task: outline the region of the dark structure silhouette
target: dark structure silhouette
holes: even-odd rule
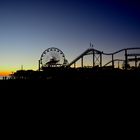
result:
[[[53,48],[49,48],[47,49],[43,52],[39,61],[39,71],[44,68],[47,67],[60,67],[64,65],[65,65],[66,60],[65,57],[64,53],[59,49],[58,48],[52,47]]]
[[[76,66],[76,62],[81,59],[81,66],[79,66],[83,68],[84,64],[84,56],[88,55],[92,55],[93,57],[92,62],[93,60],[92,67],[94,67],[98,65],[100,67],[104,67],[109,65],[110,63],[113,68],[114,68],[115,64],[114,64],[117,60],[117,62],[122,61],[124,64],[124,69],[128,69],[129,67],[129,62],[133,62],[135,63],[135,67],[138,67],[138,63],[140,60],[140,48],[128,48],[122,49],[118,51],[111,53],[105,53],[101,51],[97,50],[93,48],[89,48],[80,55],[69,64],[67,66],[69,67],[73,65],[74,65],[74,69]],[[105,64],[103,66],[103,56],[111,56],[111,60]],[[115,55],[118,55],[120,53],[124,53],[123,59],[115,59]],[[138,51],[139,49],[139,53],[132,53],[129,51]]]
[[[11,75],[11,80],[63,80],[98,80],[106,80],[131,80],[140,79],[140,63],[138,64],[140,60],[140,53],[137,52],[140,51],[140,48],[128,48],[117,51],[113,53],[105,53],[101,51],[97,50],[92,47],[91,47],[85,51],[75,59],[71,62],[68,65],[68,63],[63,52],[60,50],[56,48],[50,48],[46,50],[43,52],[39,61],[39,69],[36,71],[30,70],[24,71],[26,70],[20,70],[16,72]],[[92,65],[87,67],[88,66],[84,66],[84,57],[89,55],[93,56],[92,57]],[[111,60],[108,59],[108,62],[104,63],[104,56],[110,56]],[[77,67],[76,68],[76,64],[80,59],[81,61],[81,66]],[[131,61],[134,65],[132,66],[130,65]],[[115,62],[117,62],[118,66],[117,68]],[[122,67],[119,66],[120,63],[122,63]],[[117,54],[119,57],[121,58],[116,58]],[[118,54],[122,53],[119,55]]]

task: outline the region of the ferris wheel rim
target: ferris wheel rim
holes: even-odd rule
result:
[[[44,56],[47,55],[47,51],[48,53],[52,51],[53,52],[53,51],[56,51],[57,53],[59,53],[59,56],[61,54],[61,58],[58,59],[64,58],[61,61],[62,61],[60,65],[57,61],[55,64],[52,64],[56,66],[63,66],[65,61],[65,56],[64,53],[61,50],[55,47],[51,47],[46,49],[46,50],[44,50],[40,58],[40,63],[42,65],[42,67],[47,67],[47,64],[49,61],[46,63],[45,64],[43,63],[43,58]],[[53,57],[53,56],[52,56]],[[55,58],[55,57],[54,57]],[[60,61],[60,60],[59,61]]]

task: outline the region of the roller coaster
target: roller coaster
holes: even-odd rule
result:
[[[80,59],[81,61],[81,65],[79,67],[83,68],[84,66],[84,57],[88,55],[92,55],[92,66],[90,67],[95,67],[97,66],[102,67],[111,66],[113,69],[116,65],[115,64],[115,62],[118,62],[118,66],[119,68],[119,63],[122,62],[123,68],[123,69],[127,69],[126,70],[130,68],[130,63],[133,63],[133,67],[138,68],[136,67],[140,66],[140,62],[139,64],[140,58],[140,49],[139,47],[129,48],[125,48],[115,52],[111,53],[104,53],[103,51],[99,51],[99,50],[93,48],[93,44],[91,48],[90,46],[90,48],[86,50],[81,54],[77,57],[71,62],[66,66],[68,67],[72,67],[73,65],[75,69],[76,68],[76,64]],[[109,56],[112,58],[107,62],[103,64],[104,60],[104,56]]]

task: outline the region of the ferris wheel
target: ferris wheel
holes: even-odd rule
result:
[[[64,53],[59,49],[54,47],[50,48],[49,48],[44,51],[41,56],[40,61],[41,68],[50,67],[60,67],[64,65],[65,65],[66,61]]]

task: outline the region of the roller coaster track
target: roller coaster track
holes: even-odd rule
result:
[[[140,50],[140,47],[137,47],[133,48],[125,48],[112,53],[102,53],[105,55],[114,55],[121,52],[131,50]]]
[[[86,55],[87,55],[91,52],[94,52],[98,54],[99,54],[103,53],[101,52],[100,51],[93,48],[90,48],[85,51],[71,62],[67,65],[68,67],[75,63],[76,62],[81,58]]]
[[[96,50],[98,49],[90,48],[86,50],[80,55],[77,57],[71,62],[67,65],[69,67],[74,64],[80,59],[82,59],[83,62],[83,58],[85,55],[89,55],[93,54],[94,55],[99,54],[101,55],[100,60],[101,62],[102,60],[102,55],[109,55],[107,56],[111,55],[112,56],[112,60],[106,63],[104,66],[106,66],[111,63],[112,63],[113,66],[114,64],[114,62],[117,61],[124,61],[126,63],[127,66],[128,61],[135,61],[136,64],[138,60],[139,62],[140,60],[140,58],[137,57],[140,56],[140,53],[135,53],[137,54],[132,53],[128,53],[128,51],[135,50],[140,50],[140,47],[135,47],[131,48],[125,48],[112,53],[105,53],[102,51]],[[124,60],[122,59],[114,59],[114,55],[118,54],[119,53],[121,52],[124,52],[125,53],[124,57],[125,55],[125,59]],[[136,57],[134,58],[127,58],[129,57]],[[94,62],[94,57],[93,60]],[[102,62],[101,63],[102,65]]]

